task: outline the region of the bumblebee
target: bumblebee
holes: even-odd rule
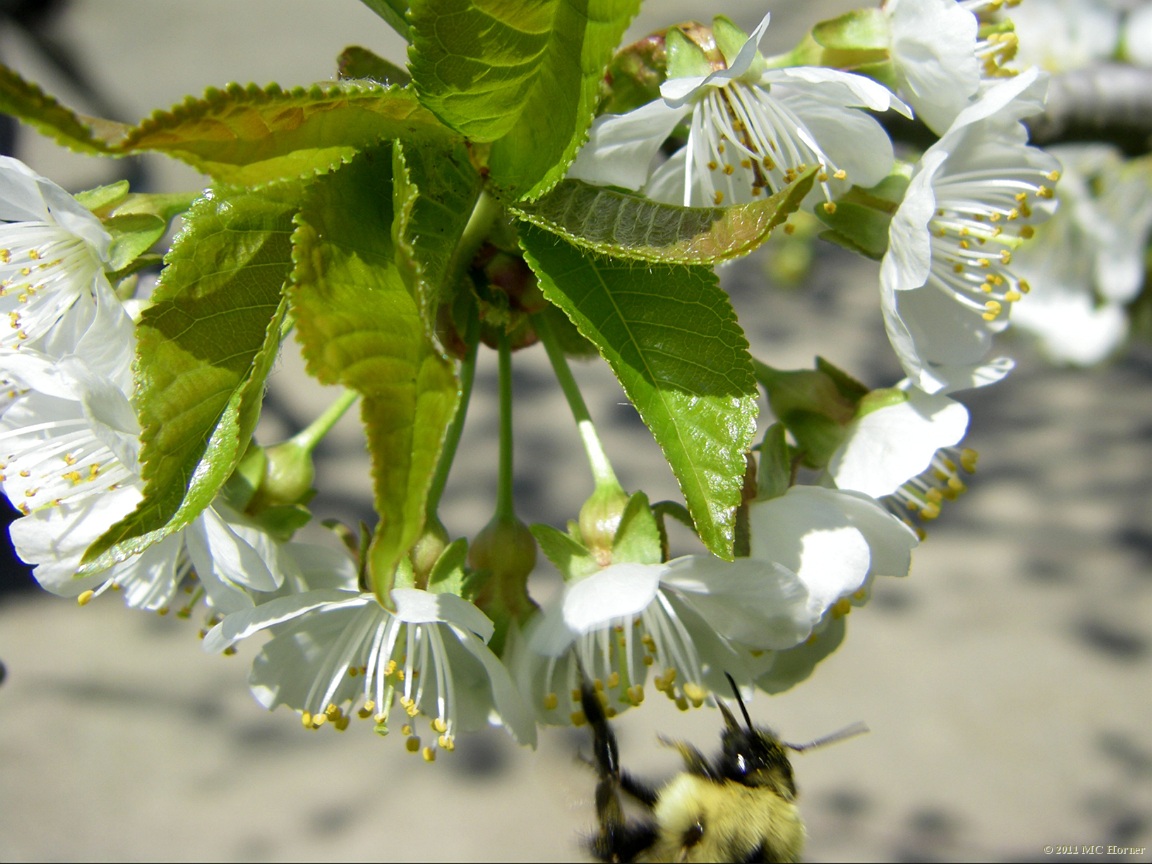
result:
[[[796,804],[797,791],[787,751],[801,752],[867,730],[861,723],[806,745],[786,745],[768,728],[754,726],[733,680],[729,677],[745,723],[742,727],[724,703],[716,700],[725,722],[719,755],[710,760],[688,742],[666,741],[680,752],[686,768],[658,790],[620,769],[617,742],[597,691],[585,682],[581,695],[582,708],[593,732],[593,763],[598,775],[594,800],[600,829],[588,842],[589,852],[603,862],[791,862],[799,860],[806,832]],[[643,807],[641,818],[626,818],[622,792]]]

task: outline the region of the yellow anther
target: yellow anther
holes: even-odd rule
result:
[[[638,685],[633,685],[627,688],[626,695],[630,702],[635,706],[640,705],[644,699],[644,691],[642,686]]]
[[[454,740],[452,737],[445,734],[438,737],[438,744],[441,749],[450,752],[454,751]]]
[[[978,452],[970,448],[963,448],[960,455],[961,465],[967,473],[974,473],[977,466],[978,456]]]
[[[579,702],[581,698],[581,691],[578,687],[571,690],[571,701],[575,702]]]
[[[832,176],[837,180],[844,180],[847,178],[847,174],[846,170],[842,169],[837,169]]]
[[[435,751],[431,746],[425,746],[421,752],[424,761],[430,763],[434,761],[436,756]]]
[[[703,703],[707,695],[706,691],[694,682],[686,682],[683,687],[685,696],[690,700],[694,707],[700,707]]]
[[[301,715],[301,720],[303,728],[312,728],[312,716],[310,712],[304,711]]]
[[[558,695],[553,692],[545,695],[543,702],[543,706],[546,711],[550,711],[555,710],[558,706]]]
[[[835,202],[827,201],[822,204],[824,212],[831,215],[835,213],[837,208]]]
[[[683,712],[688,710],[689,706],[688,700],[682,695],[675,698],[674,702],[678,710]]]
[[[1005,293],[1004,297],[1005,301],[1010,302],[1015,302],[1021,299],[1023,295],[1020,292],[1012,290]]]
[[[605,709],[605,715],[607,719],[612,719],[616,716],[618,712],[615,708],[611,706],[607,706]]]
[[[794,224],[790,222],[786,222],[783,227],[784,233],[790,236],[794,234],[796,229]]]
[[[614,689],[618,687],[620,683],[620,677],[618,672],[612,671],[609,675],[606,683],[609,689]]]
[[[575,727],[579,727],[585,724],[587,721],[586,717],[582,711],[575,711],[570,714],[570,718],[571,724]]]
[[[713,200],[714,206],[720,206],[723,201],[723,192],[719,190],[714,192]]]
[[[419,751],[421,743],[419,736],[409,736],[405,742],[405,746],[408,752],[415,753]]]
[[[38,260],[41,258],[41,254],[39,250],[35,249],[30,249],[28,253],[28,257],[32,260]]]
[[[83,606],[87,605],[93,598],[96,593],[92,590],[84,590],[77,598],[78,605]]]
[[[849,614],[852,608],[852,604],[848,598],[841,598],[833,605],[831,611],[834,618],[841,618]]]
[[[430,725],[433,730],[438,733],[444,733],[447,729],[447,723],[440,717],[436,717],[431,721]]]
[[[734,167],[730,164],[726,164],[723,166],[722,173],[727,176],[731,176],[734,172]]]
[[[407,736],[413,736],[414,730],[411,724],[404,724],[401,728],[401,734]]]

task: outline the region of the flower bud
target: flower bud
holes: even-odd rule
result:
[[[249,513],[256,513],[271,508],[305,503],[313,496],[314,467],[311,450],[291,440],[266,448],[264,471],[254,495],[247,508]]]
[[[472,601],[495,623],[495,632],[489,644],[497,654],[501,652],[509,623],[523,619],[537,607],[527,593],[527,580],[535,566],[537,554],[536,541],[527,526],[516,517],[504,518],[496,515],[476,536],[468,549],[468,563],[474,572]]]
[[[622,517],[629,501],[629,496],[618,486],[599,486],[581,507],[578,519],[579,530],[584,544],[602,567],[612,563],[612,555],[615,537]]]
[[[449,536],[445,526],[435,517],[427,524],[410,551],[410,558],[413,566],[415,587],[423,589],[427,587],[429,576],[440,557],[449,544]]]

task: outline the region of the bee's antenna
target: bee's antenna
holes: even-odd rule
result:
[[[800,745],[786,744],[788,749],[799,752],[824,746],[870,731],[867,725],[862,722],[856,722],[842,729],[805,744]]]
[[[736,682],[728,672],[724,672],[725,676],[729,682],[747,725],[749,732],[753,731],[753,725],[750,716]]]

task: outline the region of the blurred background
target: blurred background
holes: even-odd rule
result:
[[[1047,846],[1103,847],[1079,859],[1152,860],[1152,500],[1152,350],[1140,344],[1109,365],[1089,370],[1052,369],[1022,341],[1004,340],[1019,369],[998,386],[960,394],[974,415],[967,443],[982,454],[971,488],[930,529],[908,579],[878,583],[871,604],[852,613],[846,644],[793,692],[752,701],[753,717],[800,743],[862,719],[871,734],[795,758],[811,861],[1028,861],[1045,859]],[[521,751],[498,729],[468,737],[430,766],[356,723],[346,733],[306,732],[289,712],[264,713],[246,689],[250,648],[229,659],[201,653],[195,623],[129,612],[110,595],[84,608],[41,592],[17,562],[5,561],[0,606],[0,861],[585,860],[580,838],[594,829],[593,776],[576,755],[588,749],[585,730],[544,730],[536,752]],[[357,0],[248,0],[49,2],[0,2],[0,59],[78,110],[133,121],[228,81],[296,85],[333,77],[336,53],[355,43],[402,63],[404,43]],[[756,355],[777,368],[808,367],[819,353],[875,388],[901,377],[881,327],[876,265],[823,244],[802,290],[773,285],[767,254],[726,266],[721,272]],[[515,355],[517,507],[524,519],[562,526],[592,489],[577,437],[540,347]],[[485,355],[442,516],[452,534],[474,534],[492,515],[496,443],[495,360]],[[677,499],[676,482],[604,364],[578,363],[576,373],[624,487]],[[3,126],[2,148],[73,191],[128,176],[145,191],[200,188],[206,180],[183,165],[157,158],[110,162],[71,155],[26,129]],[[625,767],[655,780],[677,770],[677,755],[656,741],[657,732],[712,750],[721,724],[714,709],[681,714],[654,697],[616,722]],[[371,514],[363,441],[354,416],[346,418],[318,453],[318,515],[354,522]],[[272,381],[259,439],[267,444],[302,427],[334,395],[307,378],[290,343]],[[723,12],[750,31],[767,4],[730,0],[704,8],[681,0],[650,0],[630,38],[671,22]],[[814,23],[856,3],[773,2],[768,52],[788,48]],[[1141,854],[1108,855],[1108,845],[1145,847]]]

